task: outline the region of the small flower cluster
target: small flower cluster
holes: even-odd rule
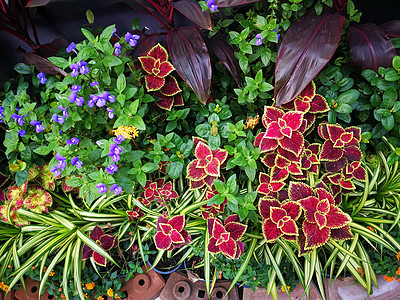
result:
[[[210,10],[210,11],[214,12],[217,11],[218,7],[218,5],[215,5],[215,1],[213,0],[207,0],[207,6]]]
[[[99,194],[102,194],[107,192],[108,191],[108,187],[103,183],[100,183],[96,185],[96,187],[98,190]],[[114,192],[115,195],[119,195],[122,191],[122,187],[118,186],[118,184],[112,184],[110,188],[110,191]]]
[[[83,60],[82,60],[77,63],[72,63],[70,66],[71,71],[72,69],[71,76],[71,77],[75,77],[79,75],[79,73],[83,75],[89,73],[89,67],[87,66],[87,62]]]

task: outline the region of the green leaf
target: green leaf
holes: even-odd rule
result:
[[[171,162],[170,165],[168,172],[168,174],[171,179],[175,179],[179,178],[179,177],[182,173],[184,166],[181,162],[177,161],[173,161],[175,162]]]
[[[352,109],[350,105],[345,103],[341,103],[343,104],[338,104],[338,107],[335,108],[335,111],[339,113],[351,113],[352,111]]]
[[[95,38],[91,32],[84,28],[81,28],[81,31],[84,35],[90,42],[95,43],[97,42]]]
[[[107,67],[111,67],[116,66],[122,64],[122,63],[121,59],[113,55],[107,55],[102,61],[106,68]]]
[[[146,184],[146,174],[140,171],[137,175],[136,177],[138,182],[144,187]]]
[[[40,155],[45,155],[49,154],[52,150],[51,148],[50,150],[48,146],[41,146],[37,148],[32,151]]]
[[[32,72],[32,70],[30,66],[26,64],[22,63],[18,63],[14,66],[14,70],[20,74],[26,75],[27,74],[31,74]]]
[[[133,116],[130,123],[139,130],[145,130],[146,128],[146,126],[141,116],[135,115],[137,116]]]
[[[388,87],[384,93],[383,94],[382,100],[382,104],[381,104],[383,108],[391,109],[398,98],[398,94],[395,88],[393,87]]]
[[[158,165],[153,163],[147,163],[142,166],[142,171],[146,173],[151,173],[158,169]]]
[[[65,182],[68,186],[73,187],[73,188],[82,186],[84,182],[81,178],[77,177],[73,177],[75,178],[71,178],[67,180],[65,181],[67,182]]]
[[[103,179],[104,175],[102,171],[96,171],[92,172],[88,174],[89,178],[90,178],[95,181],[101,181]]]
[[[136,114],[139,106],[139,100],[136,100],[132,102],[129,106],[129,114],[134,115]]]
[[[125,73],[122,73],[118,76],[117,81],[117,90],[120,94],[121,93],[125,90],[126,86],[126,78],[124,74]],[[136,113],[131,113],[134,114]]]
[[[336,101],[339,105],[343,103],[350,105],[357,101],[360,95],[360,93],[358,90],[352,89],[351,89],[339,95]]]
[[[395,116],[391,115],[387,117],[383,117],[381,120],[382,126],[388,131],[392,130],[394,128],[395,120],[394,122],[394,117]]]
[[[393,59],[392,64],[394,69],[398,71],[400,70],[400,56],[395,56]]]
[[[116,25],[111,25],[104,29],[100,36],[100,42],[108,42],[111,38],[112,37],[115,26]]]
[[[117,120],[116,120],[114,124],[114,128],[118,128],[120,126],[128,126],[126,125],[130,124],[130,120],[129,116],[128,116],[124,114],[122,115],[120,115]]]
[[[256,180],[255,179],[256,173],[256,168],[250,166],[246,166],[245,168],[245,172],[248,178],[252,181]]]
[[[237,185],[237,183],[236,174],[234,174],[230,176],[226,183],[226,188],[227,188],[229,193],[233,194],[235,192]]]
[[[365,70],[361,73],[362,75],[367,81],[371,82],[373,79],[378,77],[378,75],[375,71],[371,70]]]
[[[65,59],[61,57],[48,57],[47,59],[52,63],[58,67],[64,69],[68,67],[69,66],[69,62]]]
[[[217,191],[221,194],[225,193],[225,184],[221,181],[217,179],[215,179],[214,182],[213,181],[215,187]]]
[[[22,171],[18,171],[15,176],[15,178],[17,186],[20,186],[27,180],[29,172],[28,169],[26,169]]]

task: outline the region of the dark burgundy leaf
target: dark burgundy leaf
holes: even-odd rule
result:
[[[136,30],[130,32],[133,34],[141,36],[140,37],[137,43],[137,44],[131,54],[131,56],[134,60],[141,56],[144,56],[153,48],[157,41],[157,36],[155,35],[146,34],[140,31]]]
[[[237,59],[234,54],[234,50],[226,41],[224,36],[220,35],[216,35],[209,39],[207,38],[204,39],[209,50],[222,62],[233,77],[236,83],[239,85],[241,80],[240,75],[240,71]]]
[[[362,70],[369,69],[373,70],[377,72],[379,67],[390,67],[392,64],[392,58],[396,55],[396,51],[390,39],[386,37],[385,32],[381,28],[374,24],[360,24],[358,25],[350,25],[348,33],[348,38],[350,49],[350,55],[351,63],[356,67]]]
[[[283,39],[278,54],[275,71],[276,75],[275,82],[275,97],[277,106],[290,102],[306,87],[332,57],[336,49],[340,39],[341,33],[345,18],[341,14],[324,11],[320,16],[316,15],[315,10],[310,10],[307,14],[291,25]]]
[[[199,4],[190,0],[180,0],[182,1],[174,2],[170,2],[170,5],[180,12],[181,13],[186,17],[196,24],[205,29],[210,30],[212,29],[212,24],[210,12],[211,11],[207,10],[203,12]]]
[[[51,1],[49,0],[29,0],[26,5],[26,7],[37,7],[46,5]]]
[[[380,25],[378,26],[383,29],[386,35],[387,35],[391,38],[400,38],[400,20],[393,20]]]
[[[198,31],[191,27],[182,27],[178,30],[168,32],[167,41],[173,65],[178,73],[193,90],[201,103],[205,104],[209,96],[211,80],[211,66],[209,54],[206,46]]]
[[[57,52],[61,49],[68,47],[68,45],[71,43],[66,40],[62,38],[60,39],[56,39],[49,43],[40,45],[36,50],[35,48],[35,54],[37,54],[42,57],[46,58],[51,56],[55,56]]]
[[[337,12],[339,13],[343,13],[345,8],[346,8],[348,0],[334,0],[333,3],[334,1],[334,6]]]
[[[216,5],[221,8],[224,7],[231,7],[246,4],[261,1],[259,0],[216,0],[214,1],[215,5]]]
[[[144,0],[122,0],[122,1],[135,10],[136,10],[145,14],[151,15],[155,14],[155,10],[153,6],[148,1]]]
[[[66,77],[67,73],[58,67],[56,66],[46,59],[40,56],[33,53],[25,53],[24,56],[25,63],[34,65],[38,70],[40,72],[51,75],[58,75],[60,74]]]

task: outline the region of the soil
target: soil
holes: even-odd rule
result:
[[[191,271],[195,273],[202,279],[206,278],[205,277],[203,261],[203,258],[199,256],[193,256],[188,260],[186,262],[186,266],[187,270]],[[213,274],[215,269],[215,268],[212,264],[211,267],[211,272],[209,273]]]

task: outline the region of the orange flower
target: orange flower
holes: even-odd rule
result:
[[[290,286],[286,286],[287,291],[291,290],[290,289]],[[285,291],[284,286],[281,286],[281,290],[284,291]]]
[[[64,294],[61,294],[61,298],[65,300],[66,298]]]
[[[396,275],[400,275],[400,267],[399,267],[396,272]]]
[[[105,299],[101,296],[99,296],[98,295],[97,300],[103,300]]]
[[[53,276],[55,273],[53,269],[49,274],[49,276]]]
[[[398,252],[398,254],[396,256],[397,260],[400,260],[400,252]]]
[[[85,286],[88,290],[92,290],[95,286],[95,283],[93,282],[89,283],[88,282]]]
[[[373,232],[374,232],[374,228],[370,226],[367,226],[367,228]]]
[[[87,298],[87,293],[85,293],[84,296],[84,298]]]
[[[394,277],[390,277],[386,275],[385,274],[384,279],[388,282],[392,282],[394,279]]]

